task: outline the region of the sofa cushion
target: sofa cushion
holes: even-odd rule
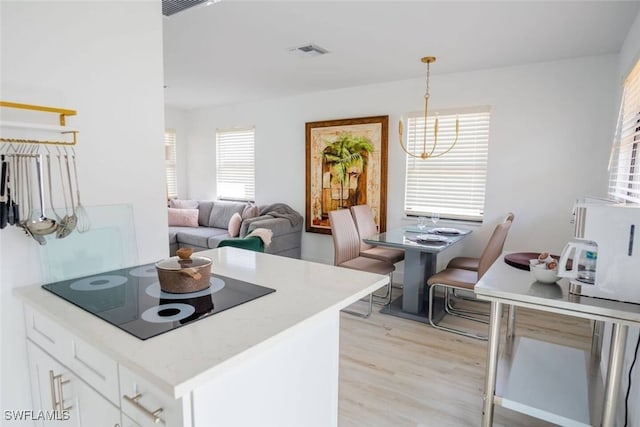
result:
[[[229,224],[229,222],[234,213],[242,214],[245,204],[245,203],[222,201],[215,201],[211,213],[209,221],[209,226],[212,227],[227,229]]]
[[[176,243],[179,241],[178,238],[178,233],[187,233],[185,234],[193,233],[193,232],[198,229],[191,227],[169,226],[168,231],[169,231],[169,235],[170,243]]]
[[[198,220],[198,224],[205,227],[209,226],[210,217],[211,213],[214,203],[213,201],[200,201],[198,207],[199,213]]]
[[[171,208],[184,209],[197,209],[199,204],[200,203],[196,200],[175,199],[171,199],[169,202],[169,207]]]
[[[168,208],[168,222],[169,226],[179,226],[194,227],[198,227],[198,217],[199,213],[198,209],[190,209]]]
[[[207,242],[207,247],[210,248],[217,248],[220,242],[231,237],[228,233],[224,233],[222,234],[216,235],[209,238]]]
[[[184,231],[178,231],[177,236],[177,241],[184,245],[193,245],[203,247],[208,247],[208,241],[210,237],[218,235],[225,237],[230,237],[226,229],[222,229],[206,227],[199,227],[197,228],[191,228]]]

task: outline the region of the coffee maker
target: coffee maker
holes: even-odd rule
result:
[[[576,202],[574,209],[574,240],[566,245],[559,261],[558,276],[570,278],[572,292],[579,295],[640,304],[640,240],[638,235],[640,231],[640,206],[614,203],[604,200],[589,199]],[[566,264],[570,258],[572,263]]]

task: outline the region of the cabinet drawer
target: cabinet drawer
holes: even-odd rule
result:
[[[64,364],[68,364],[71,356],[71,335],[56,323],[49,318],[40,314],[30,307],[25,304],[24,309],[26,328],[26,335],[43,349]]]
[[[141,426],[123,413],[122,414],[122,427],[139,427]]]
[[[183,423],[183,399],[176,399],[161,392],[157,388],[147,381],[139,377],[123,366],[120,366],[120,374],[121,406],[122,412],[128,416],[142,427],[150,427],[159,425],[163,425],[173,427],[179,427],[185,425],[192,425],[189,423]]]
[[[76,337],[72,337],[70,347],[71,353],[69,366],[78,376],[91,385],[100,393],[116,405],[119,406],[120,401],[118,379],[118,367],[117,363],[94,348]]]
[[[76,375],[89,384],[115,404],[119,405],[120,399],[118,388],[118,367],[117,363],[83,341],[73,336],[58,324],[25,305],[26,335],[33,341],[63,364],[69,367]]]

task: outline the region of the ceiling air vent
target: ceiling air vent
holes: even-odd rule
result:
[[[162,12],[164,16],[170,16],[187,9],[200,4],[207,3],[209,0],[162,0]]]
[[[289,52],[297,56],[307,58],[319,56],[329,53],[329,51],[317,45],[313,44],[306,44],[302,46],[295,47],[288,49]]]

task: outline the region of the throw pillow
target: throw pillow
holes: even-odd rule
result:
[[[242,213],[242,220],[250,218],[257,217],[259,213],[258,208],[255,204],[251,203],[247,203]]]
[[[241,215],[238,213],[234,213],[230,219],[229,222],[228,227],[228,231],[231,237],[238,237],[240,230],[242,219]]]
[[[182,209],[197,209],[198,207],[199,202],[196,200],[173,199],[172,199],[170,201],[169,207],[171,208]]]
[[[198,227],[198,209],[190,209],[168,208],[168,214],[169,226],[177,226],[194,227]]]

